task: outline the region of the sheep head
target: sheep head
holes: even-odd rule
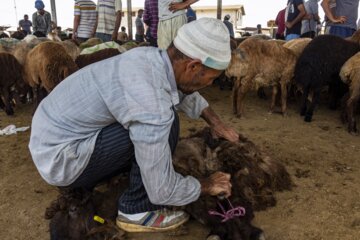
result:
[[[226,76],[229,77],[240,77],[246,75],[249,67],[249,64],[247,59],[247,55],[240,47],[232,52],[231,61],[228,67],[225,72]]]

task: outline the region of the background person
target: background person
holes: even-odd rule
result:
[[[73,32],[72,39],[77,40],[81,43],[82,42],[84,42],[90,38],[94,37],[94,33],[93,30],[95,26],[96,22],[97,14],[96,9],[96,5],[93,1],[89,0],[75,0],[74,11],[74,15]]]
[[[26,35],[32,33],[31,31],[32,23],[29,19],[27,14],[25,14],[24,17],[24,19],[20,20],[19,23],[20,30],[24,31],[24,34],[26,31]]]
[[[48,12],[44,10],[45,6],[43,2],[41,0],[37,0],[36,2],[35,0],[35,7],[37,10],[34,14],[33,12],[32,19],[34,35],[37,35],[34,33],[38,32],[38,35],[41,36],[45,36],[52,31],[51,16],[52,15]]]

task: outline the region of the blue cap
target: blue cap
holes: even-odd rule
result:
[[[45,6],[42,0],[36,0],[35,3],[35,8],[38,10],[44,9]]]

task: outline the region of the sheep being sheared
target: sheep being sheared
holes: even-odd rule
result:
[[[195,202],[184,208],[197,220],[209,227],[211,231],[209,239],[236,240],[260,240],[265,239],[262,230],[250,224],[254,217],[253,210],[263,210],[277,203],[273,192],[291,189],[292,185],[290,177],[284,166],[268,157],[250,141],[241,136],[238,143],[233,143],[223,140],[216,140],[212,138],[209,128],[190,137],[180,140],[173,157],[173,164],[176,171],[185,176],[189,174],[201,180],[218,171],[226,172],[232,175],[232,195],[229,199],[235,207],[242,206],[238,208],[240,216],[232,218],[223,223],[220,217],[213,215],[209,215],[209,210],[215,210],[220,211],[216,197],[202,196]],[[92,220],[95,214],[108,220],[108,228],[104,228],[103,234],[112,234],[112,225],[117,213],[117,198],[129,183],[123,178],[108,191],[100,193],[96,189],[91,196],[78,190],[63,191],[59,197],[46,211],[46,218],[51,219],[50,226],[50,232],[53,237],[72,237],[71,239],[81,239],[90,232],[92,228],[97,228],[97,224]],[[229,202],[225,199],[219,201],[227,210],[231,207]],[[100,206],[104,206],[108,212],[100,211]],[[93,196],[99,196],[98,200]]]
[[[233,203],[233,206],[241,206],[245,208],[246,214],[242,217],[232,219],[226,222],[222,222],[218,216],[209,216],[208,210],[219,209],[216,198],[208,196],[202,196],[195,202],[185,207],[187,211],[197,220],[205,224],[212,229],[211,235],[217,235],[222,239],[244,240],[251,239],[261,239],[262,235],[262,230],[251,225],[251,221],[254,216],[252,210],[263,210],[276,204],[276,200],[274,196],[275,191],[289,190],[292,186],[291,179],[284,166],[268,157],[249,140],[241,136],[238,143],[233,143],[223,140],[217,140],[213,139],[209,129],[206,129],[201,132],[179,141],[173,158],[173,162],[175,170],[185,176],[190,175],[200,179],[207,177],[217,171],[221,171],[231,174],[232,191],[232,195],[229,200]],[[225,200],[220,202],[229,209],[229,203]]]
[[[282,113],[286,115],[287,86],[290,82],[293,76],[296,57],[294,53],[277,42],[264,40],[253,38],[248,38],[240,44],[236,50],[232,52],[232,56],[230,65],[226,70],[226,75],[229,77],[237,77],[233,89],[233,111],[236,116],[239,117],[243,116],[244,110],[244,98],[247,92],[251,89],[257,89],[260,87],[272,86],[272,100],[270,108],[270,112],[274,111],[275,104],[278,87],[281,86]]]
[[[349,86],[349,97],[346,103],[346,108],[343,110],[342,117],[343,122],[348,122],[348,131],[351,133],[357,133],[356,119],[355,116],[355,110],[360,98],[360,53],[357,53],[347,61],[345,63],[342,67],[340,72],[340,76],[343,82]]]
[[[79,69],[76,64],[66,52],[63,46],[59,43],[49,41],[47,42],[43,42],[38,45],[28,53],[25,63],[25,69],[26,79],[29,85],[33,88],[34,96],[34,105],[35,109],[36,109],[41,100],[57,86],[60,82],[73,73]]]
[[[105,191],[94,190],[93,193],[83,189],[76,189],[60,188],[60,193],[57,199],[51,203],[50,207],[46,208],[45,217],[46,219],[50,219],[49,229],[51,240],[59,240],[64,239],[81,240],[85,239],[90,240],[102,240],[106,239],[119,240],[124,240],[124,232],[117,228],[114,222],[117,215],[117,200],[120,194],[120,191],[125,189],[125,185],[121,186],[119,182]],[[123,183],[127,182],[125,179]]]

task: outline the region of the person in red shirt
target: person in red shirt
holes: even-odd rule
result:
[[[276,39],[280,39],[285,40],[284,32],[285,30],[285,14],[286,8],[283,9],[279,11],[275,21],[275,23],[278,27],[276,35]]]

